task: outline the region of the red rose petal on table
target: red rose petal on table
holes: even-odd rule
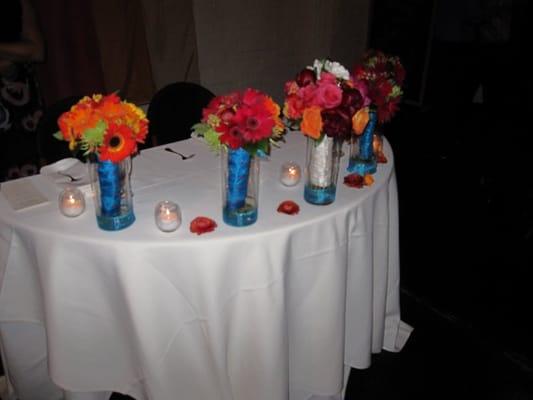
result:
[[[385,155],[381,152],[377,154],[377,163],[387,163],[388,160],[387,159]]]
[[[298,205],[298,204],[293,201],[289,200],[285,201],[284,201],[278,206],[277,211],[281,213],[284,213],[289,215],[293,215],[298,213],[300,209]]]
[[[357,188],[362,188],[364,185],[364,177],[360,175],[354,173],[348,175],[344,177],[344,184],[350,187]]]
[[[217,226],[215,221],[207,217],[199,216],[192,220],[190,224],[190,232],[195,233],[199,235],[209,232],[214,231]]]

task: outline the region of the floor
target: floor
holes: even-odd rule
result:
[[[402,318],[416,329],[400,354],[385,353],[376,356],[372,366],[367,371],[352,371],[345,399],[379,399],[383,398],[438,399],[463,397],[473,399],[533,399],[533,347],[531,343],[533,332],[528,322],[531,311],[530,286],[533,276],[533,189],[528,156],[529,148],[522,136],[527,127],[496,118],[484,106],[472,104],[463,110],[458,110],[454,118],[431,110],[404,107],[393,124],[389,138],[395,152],[399,186],[402,290]]]

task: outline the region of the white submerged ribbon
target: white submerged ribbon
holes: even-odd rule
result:
[[[309,164],[309,178],[312,185],[324,188],[330,186],[332,182],[332,168],[333,164],[332,162],[334,146],[334,139],[325,135],[323,139],[317,146],[314,146],[311,152],[311,158]]]

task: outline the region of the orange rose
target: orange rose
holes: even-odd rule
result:
[[[369,112],[368,107],[364,107],[356,112],[352,118],[352,128],[356,135],[361,135],[363,132],[369,120]]]
[[[321,109],[317,106],[311,106],[313,107],[306,108],[303,112],[303,117],[300,128],[304,134],[314,139],[318,139],[320,137],[323,125],[321,115]]]

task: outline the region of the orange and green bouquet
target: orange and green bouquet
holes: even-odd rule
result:
[[[283,112],[289,127],[293,129],[298,129],[305,135],[319,142],[325,135],[332,137],[343,139],[349,138],[351,133],[355,128],[355,117],[359,110],[369,104],[370,100],[367,96],[365,85],[355,81],[346,68],[337,62],[317,59],[313,64],[300,71],[293,80],[286,82],[284,90],[286,95]]]
[[[134,104],[121,100],[117,94],[113,93],[108,95],[97,94],[90,97],[84,97],[68,111],[62,114],[58,120],[59,131],[53,135],[58,139],[68,141],[70,150],[81,150],[85,156],[95,154],[100,161],[109,161],[117,163],[138,152],[137,143],[144,143],[148,130],[148,121],[144,112]]]
[[[229,94],[215,97],[203,111],[203,117],[200,123],[193,126],[193,136],[202,137],[213,151],[219,152],[221,145],[234,150],[242,148],[252,155],[264,155],[270,153],[270,145],[280,139],[285,129],[284,125],[280,118],[280,107],[267,95],[257,90],[249,88],[241,92],[237,91]]]

